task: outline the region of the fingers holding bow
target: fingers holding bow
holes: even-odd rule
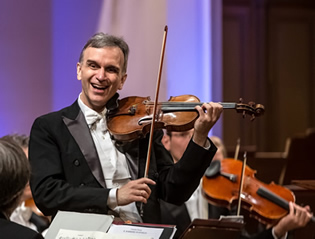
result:
[[[148,199],[151,193],[151,190],[148,184],[155,185],[156,183],[152,180],[148,178],[139,178],[141,179],[133,180],[131,181],[126,184],[117,190],[117,204],[120,206],[126,205],[133,202],[140,202],[147,203],[147,199]]]

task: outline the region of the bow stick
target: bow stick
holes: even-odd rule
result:
[[[150,163],[151,154],[153,135],[154,127],[156,119],[156,114],[158,102],[158,97],[159,93],[160,85],[161,78],[163,65],[164,59],[165,50],[166,40],[167,36],[168,28],[166,25],[164,29],[164,34],[162,43],[162,47],[160,59],[159,69],[157,82],[156,87],[155,98],[153,111],[152,120],[150,131],[148,148],[146,162],[144,177],[148,178],[148,174]],[[140,213],[142,217],[143,215],[143,205],[141,202],[140,209]]]

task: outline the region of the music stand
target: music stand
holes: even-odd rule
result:
[[[244,225],[243,223],[227,221],[218,220],[214,219],[202,220],[204,219],[194,219],[189,226],[185,231],[180,237],[180,239],[201,239],[205,238],[226,239],[226,238],[233,239],[239,239],[241,234],[241,231]]]

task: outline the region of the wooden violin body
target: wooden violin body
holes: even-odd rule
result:
[[[39,216],[40,216],[44,217],[43,213],[38,209],[33,199],[34,198],[30,198],[30,199],[25,200],[25,207],[27,207],[31,208],[33,212],[37,214]]]
[[[119,108],[114,116],[109,116],[107,120],[107,126],[111,134],[116,139],[122,141],[126,141],[142,137],[150,131],[150,127],[152,120],[153,102],[151,102],[149,97],[142,97],[132,96],[134,97],[129,97],[119,100]],[[160,129],[164,128],[168,130],[177,131],[184,131],[193,128],[193,125],[198,116],[197,112],[192,111],[184,112],[172,112],[168,113],[165,109],[165,105],[158,103],[156,116],[155,129]],[[185,96],[171,97],[169,102],[199,102],[199,98],[192,96]]]
[[[250,214],[263,223],[268,224],[273,224],[286,215],[289,211],[267,199],[257,194],[257,192],[265,189],[280,198],[286,202],[295,201],[295,195],[288,189],[279,185],[273,184],[275,183],[266,184],[256,179],[255,176],[256,171],[247,166],[246,166],[244,174],[243,187],[241,198],[241,203],[242,207],[250,212]],[[223,206],[229,208],[237,203],[239,195],[240,181],[243,162],[235,159],[223,159],[221,162],[221,173],[210,177],[203,176],[202,187],[204,195],[210,203],[220,206]],[[235,175],[234,180],[232,180],[222,174]]]
[[[129,141],[143,137],[149,132],[153,117],[153,111],[154,102],[150,101],[150,97],[143,97],[133,96],[124,98],[118,101],[119,107],[114,113],[107,115],[107,126],[110,133],[116,140],[123,141]],[[192,95],[182,95],[180,96],[172,97],[166,102],[158,102],[155,118],[155,129],[166,129],[170,131],[186,131],[193,128],[195,120],[198,118],[198,114],[194,107],[197,105],[203,105],[197,97]],[[224,109],[235,109],[239,113],[251,115],[252,119],[264,113],[264,105],[256,105],[252,101],[248,104],[238,103],[220,103]]]

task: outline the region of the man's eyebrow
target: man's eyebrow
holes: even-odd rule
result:
[[[89,59],[85,62],[88,63],[93,63],[97,64],[97,62],[93,60],[89,60]]]
[[[115,65],[109,65],[105,67],[108,68],[112,68],[119,69],[121,68]]]

